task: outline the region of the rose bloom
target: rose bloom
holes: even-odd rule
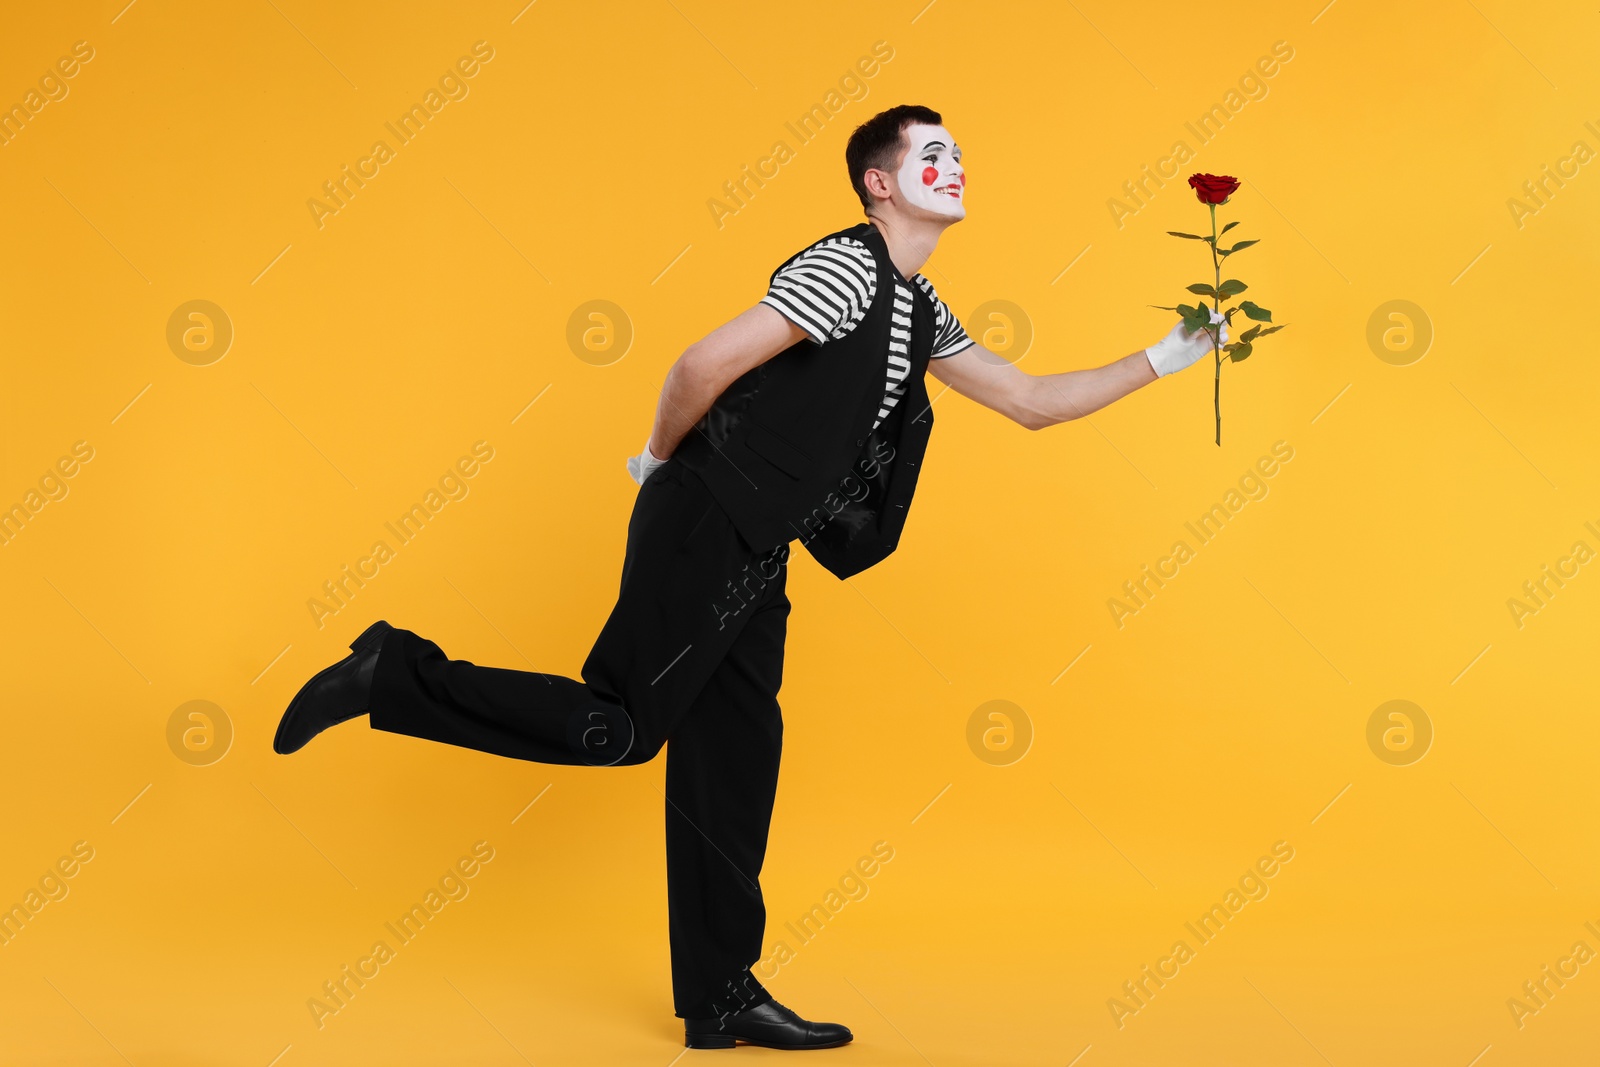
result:
[[[1200,202],[1210,205],[1225,204],[1228,199],[1239,187],[1239,181],[1233,177],[1197,173],[1188,178],[1188,183],[1195,191]]]

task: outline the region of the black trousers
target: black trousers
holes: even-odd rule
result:
[[[368,711],[371,727],[505,756],[549,764],[623,766],[648,762],[665,744],[667,880],[675,1014],[688,1018],[711,1017],[771,998],[748,969],[760,957],[766,914],[759,884],[779,770],[783,726],[778,701],[789,604],[786,594],[787,545],[757,553],[743,540],[697,476],[671,459],[642,485],[631,516],[618,600],[582,668],[583,681],[448,659],[437,645],[408,630],[396,630],[385,639],[376,668]]]

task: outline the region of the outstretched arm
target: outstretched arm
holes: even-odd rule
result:
[[[806,333],[768,305],[757,304],[689,346],[670,368],[662,388],[653,428],[644,453],[629,460],[629,470],[641,484],[653,468],[670,456],[721,393],[740,376],[806,337]]]
[[[1212,338],[1207,330],[1188,335],[1180,322],[1162,342],[1097,368],[1033,376],[977,343],[951,356],[929,361],[929,372],[952,389],[1032,430],[1079,418],[1100,409],[1164,375],[1182,369],[1212,351]]]

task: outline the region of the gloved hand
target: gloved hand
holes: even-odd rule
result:
[[[1182,370],[1213,351],[1212,339],[1206,329],[1197,330],[1193,335],[1187,334],[1181,319],[1163,339],[1144,350],[1154,372],[1160,377]],[[1225,316],[1214,310],[1210,312],[1212,325],[1220,324],[1220,344],[1228,344],[1229,338]]]
[[[642,485],[652,472],[667,461],[656,457],[651,451],[648,440],[639,456],[632,457],[627,460],[627,468],[630,475],[637,484]]]

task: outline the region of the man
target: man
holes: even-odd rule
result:
[[[582,669],[583,681],[452,661],[433,642],[378,621],[354,641],[351,655],[311,679],[286,710],[273,747],[294,752],[323,729],[365,713],[374,728],[543,763],[619,766],[647,762],[665,745],[668,901],[674,999],[690,1048],[733,1047],[738,1041],[782,1049],[827,1048],[852,1040],[846,1026],[808,1021],[774,1001],[749,969],[761,954],[765,912],[759,884],[780,761],[782,724],[778,701],[787,618],[786,563],[795,540],[840,579],[859,572],[895,550],[933,422],[923,373],[1033,430],[1086,415],[1211,352],[1211,335],[1177,326],[1159,343],[1096,369],[1032,376],[973,342],[919,271],[945,229],[966,215],[962,154],[935,111],[905,104],[877,115],[855,130],[846,149],[847,169],[868,220],[816,242],[779,266],[762,301],[690,346],[669,370],[647,446],[627,467],[642,486],[631,517],[618,601]]]

